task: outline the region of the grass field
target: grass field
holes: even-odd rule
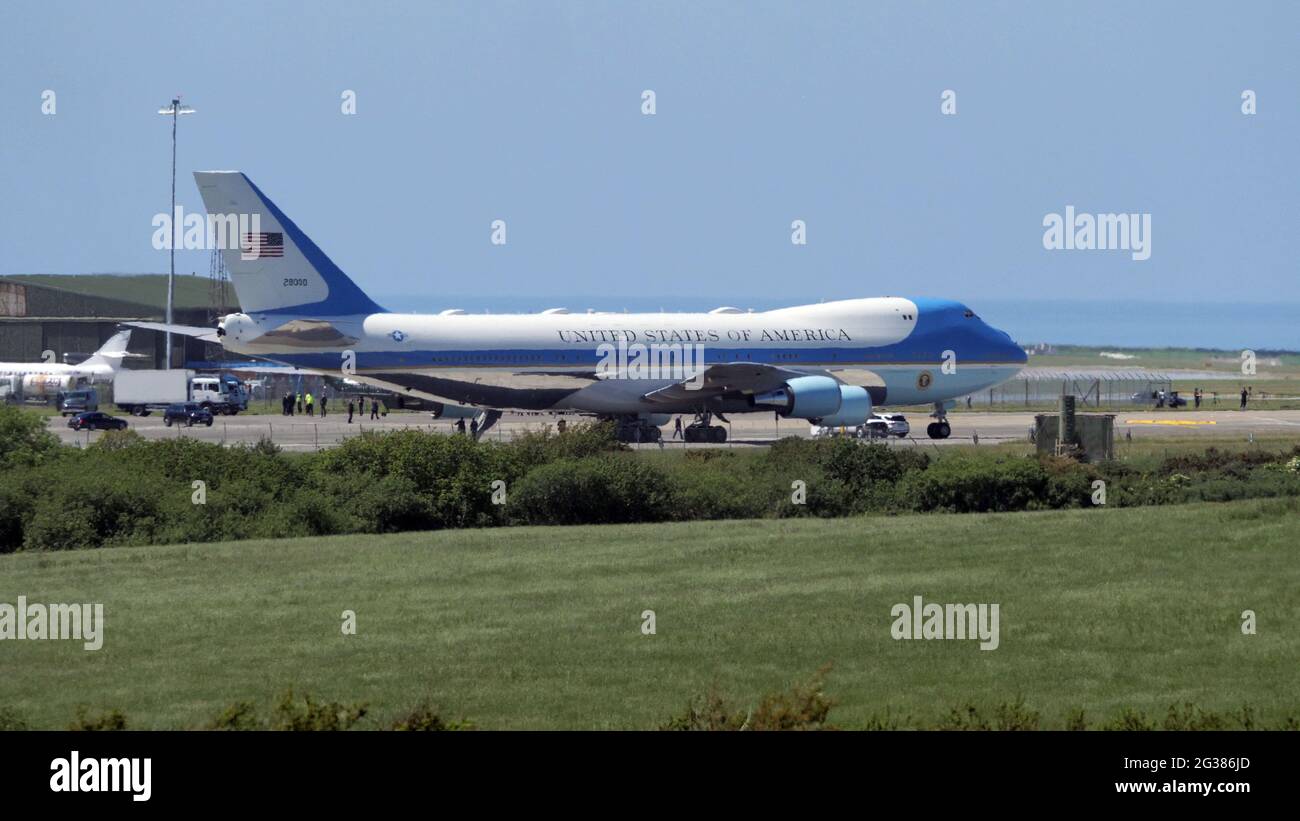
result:
[[[448,715],[487,728],[649,728],[664,721],[712,684],[744,705],[833,663],[825,691],[838,702],[830,723],[854,728],[874,715],[931,720],[956,704],[992,707],[1020,696],[1054,726],[1075,706],[1100,720],[1127,706],[1161,715],[1174,702],[1227,711],[1249,703],[1264,724],[1300,708],[1296,662],[1300,655],[1300,562],[1296,561],[1295,507],[1277,501],[1221,505],[1047,513],[489,530],[120,549],[0,556],[0,601],[104,602],[107,623],[103,649],[92,652],[71,641],[6,641],[0,645],[0,703],[37,728],[66,727],[79,704],[95,712],[118,707],[133,728],[201,726],[231,702],[250,699],[265,705],[288,686],[340,701],[367,701],[378,724],[428,697]],[[983,652],[972,641],[894,641],[890,608],[917,595],[929,602],[998,602],[1001,610],[1001,647]],[[1258,613],[1259,635],[1243,636],[1238,617],[1247,608]],[[358,635],[341,635],[341,612],[356,611]],[[656,611],[657,635],[641,634],[641,612]]]

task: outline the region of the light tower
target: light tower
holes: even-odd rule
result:
[[[182,106],[179,93],[173,98],[168,107],[160,108],[157,114],[170,116],[173,120],[172,129],[171,211],[169,216],[172,221],[172,235],[169,240],[170,260],[166,307],[166,322],[169,327],[173,322],[174,266],[175,239],[178,227],[174,224],[175,216],[176,143],[177,123],[179,116],[196,113],[194,108]],[[165,356],[165,368],[170,370],[172,357],[172,336],[169,329],[165,336],[166,351]]]

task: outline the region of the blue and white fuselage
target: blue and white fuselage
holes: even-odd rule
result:
[[[327,374],[345,376],[429,400],[497,409],[566,410],[612,415],[776,410],[790,416],[848,424],[873,406],[942,403],[998,384],[1014,376],[1026,362],[1025,352],[1005,333],[986,324],[966,306],[952,301],[890,297],[845,300],[759,312],[724,309],[706,313],[569,313],[558,309],[538,314],[471,315],[451,310],[438,315],[391,313],[374,303],[242,173],[200,171],[195,175],[210,217],[256,216],[261,228],[253,241],[222,252],[244,312],[223,318],[220,339],[229,350]],[[685,354],[688,373],[621,367],[627,357],[643,350]],[[609,368],[615,350],[620,367]]]

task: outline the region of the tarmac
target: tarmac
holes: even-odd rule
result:
[[[427,413],[395,412],[375,420],[359,416],[349,425],[345,413],[320,417],[249,414],[216,417],[212,426],[164,426],[160,413],[143,418],[126,416],[131,429],[147,438],[188,437],[210,442],[253,444],[266,437],[286,451],[309,451],[332,447],[365,431],[386,431],[409,428],[453,434],[455,421],[432,419]],[[1116,413],[1116,437],[1205,439],[1293,436],[1300,442],[1300,410],[1259,410],[1167,411],[1136,410]],[[948,440],[932,440],[925,436],[925,425],[930,421],[924,414],[909,414],[912,435],[897,444],[948,446],[979,444],[1028,440],[1036,412],[993,412],[963,411],[948,414],[953,433]],[[812,427],[802,420],[776,420],[771,413],[756,413],[730,416],[728,443],[720,444],[686,443],[672,439],[672,424],[662,427],[666,448],[761,447],[787,436],[810,437]],[[489,440],[507,441],[523,431],[552,428],[561,417],[573,424],[587,418],[575,415],[507,414],[484,437]],[[47,424],[65,443],[84,445],[102,436],[102,432],[73,431],[66,427],[66,419],[53,416]],[[655,448],[659,445],[641,444],[641,448]]]

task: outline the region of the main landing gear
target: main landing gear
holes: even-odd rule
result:
[[[662,436],[660,428],[649,421],[636,416],[620,416],[617,420],[617,427],[616,436],[620,442],[631,443],[658,443]]]
[[[727,428],[716,425],[711,425],[712,413],[705,412],[696,414],[694,421],[684,428],[683,434],[685,442],[690,443],[706,442],[718,444],[727,442]],[[719,414],[719,418],[726,419]]]
[[[930,415],[938,420],[927,425],[927,435],[932,439],[947,439],[951,434],[951,427],[946,418],[946,409],[943,402],[934,402],[935,411]]]

